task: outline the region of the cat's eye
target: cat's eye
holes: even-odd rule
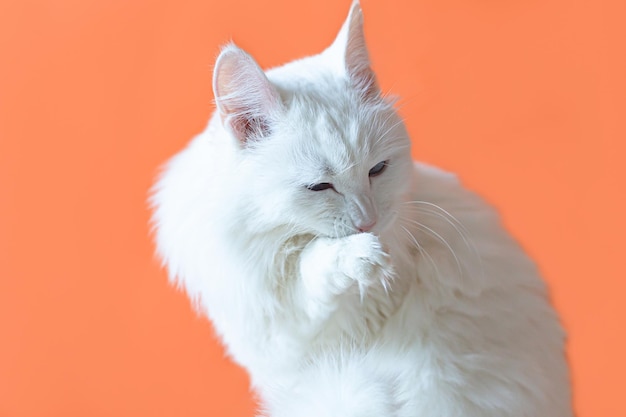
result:
[[[374,177],[379,175],[385,170],[388,165],[388,161],[382,161],[375,165],[369,172],[369,177]]]
[[[314,184],[307,186],[308,189],[312,191],[322,191],[324,190],[333,188],[333,185],[330,183],[317,183],[319,184]]]

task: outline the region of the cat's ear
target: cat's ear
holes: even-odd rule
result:
[[[358,0],[354,0],[351,6],[349,14],[340,31],[333,43],[329,48],[329,52],[333,54],[342,63],[344,71],[354,85],[361,90],[366,97],[371,97],[378,96],[379,90],[375,75],[370,66],[369,54],[366,46],[363,28],[363,14]]]
[[[271,120],[282,107],[282,103],[278,92],[268,79],[257,63],[250,55],[233,44],[229,44],[223,48],[217,59],[213,75],[213,88],[216,105],[224,125],[244,144],[252,137],[256,138],[267,135],[270,129]]]

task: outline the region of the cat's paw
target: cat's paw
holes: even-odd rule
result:
[[[394,272],[390,257],[384,250],[378,237],[370,233],[359,233],[344,238],[342,244],[341,249],[338,254],[338,262],[340,270],[345,277],[352,282],[356,282],[361,296],[372,286],[380,286],[386,290],[394,275]]]

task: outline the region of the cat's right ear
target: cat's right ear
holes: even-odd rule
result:
[[[333,61],[342,65],[341,71],[346,74],[354,86],[358,88],[362,92],[365,97],[378,97],[380,93],[377,83],[375,75],[371,67],[363,29],[363,14],[358,0],[353,0],[348,16],[332,45],[327,49],[327,53],[331,54]]]
[[[282,103],[276,89],[270,82],[260,67],[250,55],[233,44],[230,44],[223,48],[217,59],[213,75],[213,88],[216,105],[221,117],[223,125],[227,128],[245,145],[249,139],[265,136],[269,133],[271,121],[282,108]]]

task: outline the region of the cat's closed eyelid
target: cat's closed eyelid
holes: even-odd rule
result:
[[[311,184],[306,186],[308,190],[315,191],[321,191],[329,189],[333,189],[334,191],[334,186],[330,183],[323,183]]]
[[[370,169],[369,174],[368,172],[369,177],[375,177],[381,174],[385,171],[389,164],[389,160],[385,160],[380,162]]]

